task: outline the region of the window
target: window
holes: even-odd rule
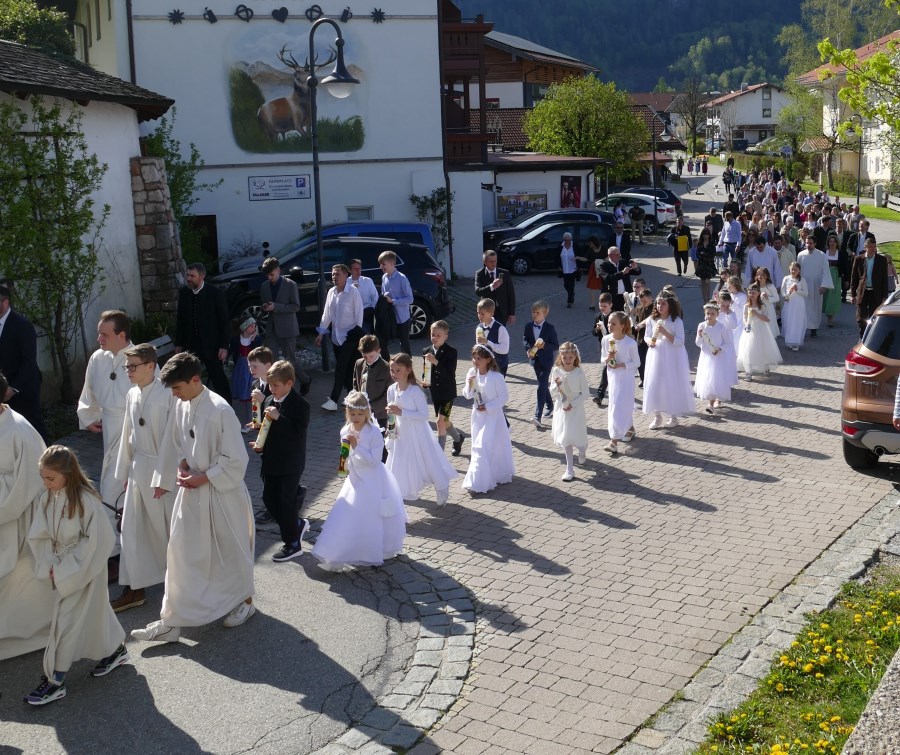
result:
[[[765,118],[771,118],[771,108],[763,108],[762,111],[762,117]]]
[[[349,206],[346,208],[347,212],[347,221],[364,221],[373,219],[373,206]]]
[[[767,138],[768,136],[768,132],[764,130],[760,130],[759,133],[759,140],[761,141]]]
[[[771,100],[772,96],[772,94],[771,89],[765,87],[762,91],[762,99],[765,100]]]
[[[745,138],[743,129],[736,129],[732,131],[732,139],[743,139]]]

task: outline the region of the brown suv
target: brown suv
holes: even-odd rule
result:
[[[849,466],[856,468],[869,468],[874,466],[882,455],[900,453],[900,433],[893,428],[892,419],[900,365],[900,290],[890,295],[871,317],[861,340],[845,357],[845,379],[842,397],[842,410],[841,419],[844,457]]]

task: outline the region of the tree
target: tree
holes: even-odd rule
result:
[[[205,164],[199,151],[194,143],[190,143],[187,157],[183,156],[181,143],[173,137],[173,133],[177,112],[175,106],[171,110],[171,118],[163,115],[156,129],[143,139],[146,155],[163,158],[165,165],[173,211],[178,229],[183,256],[188,259],[199,259],[201,235],[190,224],[190,210],[199,201],[198,192],[213,190],[222,184],[222,179],[212,183],[200,182],[198,177]],[[204,261],[214,263],[214,259]]]
[[[96,207],[92,195],[100,188],[107,169],[89,149],[81,129],[81,113],[77,107],[66,117],[59,103],[46,107],[38,96],[30,99],[30,114],[13,103],[0,103],[0,182],[0,274],[12,283],[16,292],[18,307],[48,339],[54,370],[61,376],[60,397],[65,404],[75,402],[72,368],[76,359],[73,343],[83,328],[83,313],[102,288],[103,273],[97,257],[102,243],[100,234],[110,211],[109,206]]]
[[[624,180],[636,174],[642,167],[636,158],[649,149],[650,134],[642,121],[632,113],[627,93],[616,89],[615,84],[602,82],[593,77],[567,79],[564,83],[552,85],[545,96],[525,118],[524,129],[530,148],[550,154],[601,158],[614,161],[608,172],[612,181]]]
[[[702,90],[698,76],[691,76],[687,81],[684,90],[674,102],[673,111],[680,117],[684,124],[686,137],[685,141],[690,143],[692,156],[697,154],[697,139],[698,131],[702,132],[705,127],[707,112],[705,104],[709,98]]]
[[[419,195],[411,194],[409,200],[414,207],[418,220],[430,224],[437,259],[442,262],[443,251],[450,242],[449,217],[454,194],[443,187],[435,188],[429,195]]]
[[[0,0],[0,39],[16,42],[67,57],[75,56],[75,41],[68,29],[69,23],[67,14],[54,9],[40,8],[34,0]]]
[[[795,161],[801,164],[804,170],[807,166],[804,163],[805,158],[801,156],[801,148],[804,143],[814,139],[821,140],[823,136],[823,98],[821,92],[800,86],[794,82],[789,82],[784,89],[790,101],[778,114],[776,133],[786,145],[790,146]]]

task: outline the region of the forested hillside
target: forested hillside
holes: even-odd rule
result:
[[[704,90],[728,91],[739,87],[742,82],[781,81],[787,75],[789,63],[797,64],[798,52],[815,55],[815,42],[829,34],[823,19],[834,17],[842,46],[856,47],[900,26],[896,11],[885,9],[882,0],[807,0],[774,4],[769,0],[745,0],[737,5],[714,0],[573,0],[552,4],[542,0],[455,0],[467,19],[481,13],[500,31],[520,36],[599,66],[602,78],[630,91],[649,91],[661,83],[680,90],[688,78],[696,77]],[[796,32],[780,38],[788,43],[783,46],[778,39],[786,27]]]

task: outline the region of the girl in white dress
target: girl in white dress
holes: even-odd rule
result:
[[[728,291],[720,290],[717,294],[719,309],[719,314],[716,321],[722,325],[727,335],[726,340],[721,358],[731,387],[737,386],[739,382],[737,367],[737,356],[734,344],[733,331],[739,327],[738,318],[732,308],[732,297]],[[716,409],[722,402],[716,401]]]
[[[329,571],[343,571],[352,566],[377,566],[401,552],[406,532],[407,515],[397,482],[381,461],[385,442],[380,429],[374,422],[368,400],[363,392],[353,391],[345,398],[347,423],[342,427],[340,437],[349,447],[349,454],[346,458],[346,477],[311,554],[320,560],[319,567]]]
[[[784,302],[782,309],[782,327],[785,345],[795,352],[803,345],[807,325],[806,304],[806,298],[808,294],[807,282],[801,278],[801,269],[799,263],[793,262],[789,267],[789,275],[785,276],[781,286],[781,291]]]
[[[618,444],[620,440],[630,441],[636,432],[633,423],[635,384],[635,372],[640,362],[637,344],[631,336],[631,324],[624,312],[613,312],[608,319],[610,334],[603,339],[601,347],[602,361],[606,366],[608,375],[610,399],[607,413],[609,442],[603,449],[613,454],[618,453]]]
[[[493,353],[489,348],[483,345],[475,345],[472,350],[472,359],[475,366],[469,369],[463,394],[465,398],[473,401],[471,417],[471,459],[462,487],[472,493],[486,493],[498,485],[510,482],[515,472],[511,442],[503,408],[508,399],[508,390]]]
[[[441,450],[432,432],[428,421],[429,413],[428,403],[424,392],[417,383],[411,357],[404,353],[398,353],[390,359],[390,375],[395,382],[387,389],[387,413],[395,417],[397,431],[387,440],[388,456],[386,463],[387,468],[395,477],[404,500],[410,501],[418,499],[422,488],[428,485],[435,486],[438,507],[446,505],[449,493],[449,485],[458,475]]]
[[[698,324],[695,342],[700,349],[700,353],[696,372],[694,389],[697,397],[709,401],[705,412],[712,414],[721,401],[729,401],[731,397],[731,376],[729,367],[726,361],[726,344],[732,343],[732,335],[725,325],[718,322],[719,306],[712,301],[704,305],[705,321]]]
[[[771,330],[768,326],[768,318],[762,300],[759,286],[754,283],[747,290],[747,300],[743,312],[743,334],[738,351],[738,369],[746,372],[748,381],[752,379],[753,373],[768,373],[771,368],[782,362],[780,351]]]
[[[744,292],[742,280],[739,276],[732,276],[728,281],[727,287],[732,299],[731,309],[735,314],[738,319],[738,325],[733,332],[734,348],[736,355],[739,351],[740,343],[744,333],[744,329],[741,325],[740,319],[743,312],[747,299],[746,293]]]
[[[96,491],[81,469],[75,454],[64,446],[54,445],[45,450],[39,461],[40,473],[46,490],[36,506],[28,542],[34,556],[36,578],[50,581],[55,597],[49,640],[43,659],[44,675],[39,686],[24,699],[35,707],[66,697],[65,677],[72,664],[83,658],[101,659],[90,673],[96,677],[105,675],[129,659],[124,643],[125,633],[110,605],[107,581],[107,562],[115,543],[115,534]]]
[[[580,354],[574,343],[566,341],[561,345],[549,378],[550,395],[553,401],[553,415],[551,433],[555,445],[563,448],[565,453],[566,470],[562,477],[562,481],[571,481],[574,477],[574,450],[577,449],[579,463],[585,463],[588,439],[586,415],[584,403],[589,394],[589,388],[586,376],[580,366]]]
[[[754,279],[760,289],[761,297],[769,322],[769,326],[772,331],[773,335],[776,339],[781,335],[777,320],[776,304],[780,301],[778,290],[772,280],[768,269],[764,266],[760,266],[753,271]]]
[[[677,417],[695,412],[695,402],[690,380],[690,371],[686,349],[681,305],[676,297],[662,292],[657,299],[654,308],[644,330],[644,339],[648,346],[645,373],[643,413],[655,415],[649,429],[663,428],[663,412],[670,417],[665,422],[665,427],[672,428],[678,425]]]

